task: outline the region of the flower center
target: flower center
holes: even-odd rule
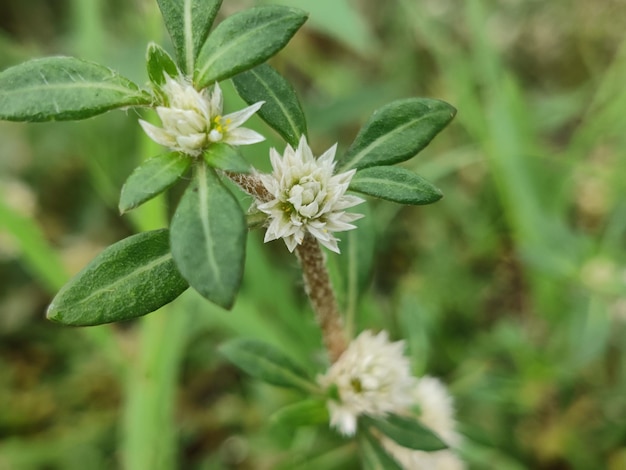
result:
[[[228,128],[231,122],[231,119],[225,119],[221,116],[216,116],[213,120],[213,124],[208,134],[209,140],[212,142],[220,142],[223,138],[224,134],[228,131]]]

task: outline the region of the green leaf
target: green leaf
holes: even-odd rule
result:
[[[294,34],[307,19],[307,14],[301,10],[282,6],[258,6],[235,14],[227,18],[216,27],[207,40],[201,50],[197,61],[194,81],[198,88],[203,88],[215,82],[228,78],[262,63],[283,48]]]
[[[207,299],[226,309],[231,309],[242,279],[247,229],[244,215],[235,197],[220,181],[214,170],[201,164],[196,167],[196,172],[193,183],[187,188],[178,206],[171,223],[171,248],[174,259],[181,273],[191,286]]]
[[[421,205],[434,203],[443,197],[439,189],[420,176],[404,168],[392,166],[376,166],[359,170],[353,177],[350,183],[349,189],[358,192],[383,199],[404,204]]]
[[[180,68],[188,75],[192,75],[194,68],[194,62],[202,45],[205,41],[223,0],[157,0],[168,31],[172,40]]]
[[[227,359],[253,377],[274,385],[299,389],[309,392],[316,389],[316,385],[311,380],[306,372],[283,353],[267,343],[249,339],[235,339],[221,346],[220,351]]]
[[[402,470],[402,466],[386,451],[378,439],[377,439],[368,432],[364,431],[359,433],[359,446],[363,460],[364,468],[367,470]]]
[[[178,178],[182,177],[188,169],[192,160],[177,152],[172,152],[159,155],[148,160],[134,170],[122,187],[119,205],[119,210],[121,214],[133,209],[167,189],[176,182]]]
[[[345,171],[352,168],[360,169],[378,165],[390,165],[410,159],[427,146],[430,142],[452,119],[456,112],[454,108],[443,101],[421,98],[412,98],[393,102],[376,111],[360,131],[355,140],[344,156],[339,161],[339,171]]]
[[[135,84],[106,67],[93,63],[69,57],[51,57],[40,59],[35,59],[7,69],[0,74],[0,118],[12,121],[23,121],[38,122],[50,120],[75,120],[88,118],[116,108],[151,104],[151,97],[140,90]]]
[[[270,421],[274,424],[284,425],[288,427],[293,427],[309,425],[315,425],[328,423],[329,419],[329,415],[325,400],[317,399],[308,399],[282,408],[270,417]]]
[[[108,247],[62,288],[52,301],[47,311],[47,319],[67,325],[80,326],[96,325],[135,318],[151,312],[172,301],[187,289],[188,285],[176,269],[169,248],[169,240],[167,228],[131,236]]]
[[[250,165],[237,148],[223,143],[212,143],[203,155],[205,161],[209,166],[226,171],[230,171],[240,173],[250,173]]]
[[[147,52],[147,69],[150,81],[155,85],[159,86],[165,83],[165,72],[171,77],[177,77],[180,73],[180,72],[176,64],[170,56],[165,50],[155,43],[150,43]]]
[[[301,136],[307,134],[306,120],[301,105],[293,88],[277,71],[267,64],[262,64],[250,70],[237,75],[232,79],[237,92],[249,105],[262,101],[266,101],[257,113],[262,119],[282,136],[292,146],[297,146]]]
[[[448,448],[444,441],[436,434],[428,428],[423,425],[416,419],[391,414],[384,418],[376,419],[366,416],[361,417],[362,423],[366,426],[370,426],[376,429],[400,445],[414,450],[435,451]]]

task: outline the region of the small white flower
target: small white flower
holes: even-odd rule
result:
[[[418,420],[437,434],[451,447],[459,446],[460,438],[455,429],[454,410],[453,401],[444,384],[436,378],[426,376],[419,379],[412,392],[413,404],[418,405],[421,411]],[[403,447],[390,439],[383,436],[380,440],[386,449],[402,467],[408,470],[462,470],[466,468],[464,462],[450,449],[432,452],[418,451]]]
[[[165,83],[161,89],[166,97],[167,105],[155,107],[162,123],[162,128],[153,125],[143,120],[139,120],[140,124],[148,136],[156,142],[173,150],[197,157],[212,143],[221,142],[232,145],[246,145],[263,141],[264,137],[251,129],[239,127],[261,107],[264,102],[258,102],[240,111],[223,116],[223,97],[219,84],[215,84],[210,98],[206,90],[198,91],[184,77],[172,78],[165,74]]]
[[[330,368],[325,375],[318,378],[318,382],[327,389],[332,386],[336,388],[339,400],[329,400],[328,405],[331,418],[331,425],[337,428],[344,435],[354,435],[357,427],[357,418],[361,415],[368,415],[374,417],[382,417],[389,413],[397,413],[406,409],[413,401],[411,393],[415,386],[415,379],[411,376],[409,362],[403,353],[404,341],[389,342],[387,333],[383,331],[375,335],[370,331],[364,331],[350,343],[347,349]]]
[[[270,158],[274,173],[260,175],[262,183],[273,197],[271,201],[259,204],[257,208],[269,215],[270,223],[265,236],[265,242],[283,238],[289,250],[293,251],[297,245],[301,244],[307,232],[314,236],[322,244],[332,251],[339,253],[338,240],[332,233],[356,228],[351,222],[361,218],[361,214],[345,212],[345,209],[364,202],[363,198],[345,194],[356,169],[333,175],[335,164],[334,160],[336,144],[316,159],[303,135],[296,150],[288,144],[282,157],[274,148],[270,149]]]

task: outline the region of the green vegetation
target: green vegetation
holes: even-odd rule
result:
[[[437,204],[415,208],[377,200],[357,231],[341,234],[343,252],[355,251],[362,266],[374,265],[372,278],[358,277],[365,269],[329,254],[346,310],[360,328],[384,328],[407,341],[416,375],[427,373],[444,378],[456,398],[459,424],[465,437],[464,456],[471,468],[505,470],[532,469],[619,470],[626,467],[626,208],[626,99],[626,12],[619,1],[398,0],[393,2],[320,0],[228,1],[223,9],[232,12],[255,3],[280,3],[309,10],[311,19],[272,64],[295,85],[307,116],[310,139],[319,152],[338,141],[343,151],[374,110],[391,101],[417,96],[437,97],[459,110],[451,125],[406,167],[433,181],[445,196]],[[242,289],[230,313],[207,302],[191,290],[151,316],[122,324],[76,329],[58,326],[45,319],[45,308],[62,285],[108,245],[137,232],[162,228],[174,201],[161,196],[120,217],[118,210],[120,188],[136,166],[161,150],[141,132],[135,113],[114,112],[83,122],[28,125],[0,122],[0,469],[94,469],[334,469],[357,468],[353,445],[323,436],[314,425],[291,432],[288,411],[268,418],[300,395],[253,381],[228,362],[218,349],[234,336],[264,340],[301,365],[318,356],[321,340],[298,280],[297,267],[280,241],[263,247],[259,230],[249,236]],[[107,64],[138,83],[146,82],[144,45],[151,40],[170,45],[155,1],[11,0],[0,6],[0,70],[34,57],[70,55]],[[278,137],[242,151],[253,165],[267,170],[267,148],[284,146]],[[237,110],[246,105],[225,81],[225,101]],[[182,185],[174,184],[170,199],[181,196]],[[257,116],[249,127],[267,130]]]

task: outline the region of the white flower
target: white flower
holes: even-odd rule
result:
[[[357,427],[357,418],[361,415],[368,415],[374,417],[382,417],[389,413],[397,413],[406,409],[413,401],[411,393],[415,385],[415,379],[411,376],[409,362],[403,353],[404,341],[389,342],[387,333],[383,331],[375,335],[370,331],[364,331],[350,343],[347,349],[330,368],[325,375],[318,378],[318,382],[327,389],[332,386],[336,388],[338,396],[337,400],[329,399],[328,406],[331,418],[331,425],[337,428],[343,435],[354,435]]]
[[[140,124],[148,136],[156,142],[173,150],[197,157],[212,143],[221,142],[232,145],[244,145],[256,143],[264,140],[263,136],[250,129],[239,127],[261,107],[264,102],[258,102],[240,111],[223,116],[223,97],[219,84],[215,84],[210,98],[206,90],[198,91],[183,77],[174,79],[165,74],[165,83],[161,89],[166,96],[167,106],[158,106],[156,110],[162,122],[162,128],[153,125],[143,120],[139,120]]]
[[[259,204],[257,208],[269,215],[270,223],[265,236],[265,242],[283,238],[289,250],[293,251],[297,245],[301,244],[307,232],[314,236],[322,244],[332,251],[339,253],[338,239],[333,236],[333,232],[344,231],[356,228],[351,222],[361,218],[361,214],[345,212],[345,209],[364,202],[362,198],[345,194],[356,169],[333,175],[335,164],[334,160],[336,145],[332,147],[316,160],[303,135],[296,150],[288,144],[282,157],[274,148],[270,149],[270,158],[274,173],[260,175],[262,183],[273,197],[271,201]]]
[[[459,446],[460,438],[455,429],[454,410],[452,397],[448,393],[444,384],[438,379],[426,376],[419,379],[412,392],[413,404],[418,405],[421,411],[418,420],[437,434],[451,447]],[[408,470],[462,470],[466,468],[464,462],[450,449],[432,452],[418,451],[403,447],[386,437],[382,437],[381,442],[386,449],[402,467]]]

